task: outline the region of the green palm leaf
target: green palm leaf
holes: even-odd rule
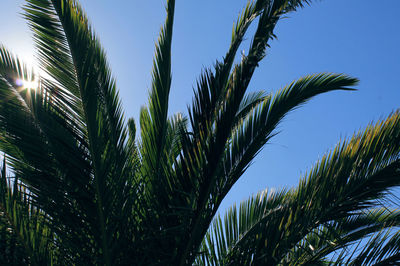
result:
[[[156,50],[153,69],[153,76],[152,87],[149,99],[149,110],[143,109],[142,112],[149,112],[145,115],[141,115],[142,143],[141,153],[143,160],[143,173],[149,180],[153,186],[157,186],[157,182],[163,182],[163,178],[160,177],[162,170],[162,165],[164,158],[163,154],[168,125],[167,120],[169,95],[171,83],[171,52],[172,36],[175,2],[172,0],[167,2],[167,16],[164,28],[162,28]]]
[[[400,256],[399,252],[400,248],[400,230],[380,232],[370,239],[363,249],[358,255],[351,259],[347,260],[346,264],[349,265],[396,265],[400,263]]]
[[[98,252],[107,265],[119,257],[119,248],[126,241],[131,241],[132,233],[129,224],[134,198],[133,165],[125,162],[130,162],[125,143],[126,131],[123,121],[121,106],[104,54],[83,13],[78,4],[73,1],[59,1],[31,0],[25,7],[26,16],[35,34],[41,66],[55,81],[43,80],[41,89],[37,91],[29,104],[31,114],[26,114],[27,118],[34,118],[32,128],[36,133],[29,137],[23,136],[26,132],[17,132],[20,137],[27,140],[27,145],[34,143],[40,149],[29,155],[37,170],[31,169],[32,165],[22,165],[26,158],[6,150],[11,156],[13,167],[21,173],[21,178],[29,184],[29,190],[34,193],[33,200],[53,218],[52,225],[60,237],[60,241],[70,248],[72,253],[81,254],[79,260],[83,262],[92,261],[96,256],[90,255],[89,249]],[[15,127],[23,128],[27,119],[19,119]],[[31,152],[28,145],[23,153]],[[48,153],[42,151],[45,146],[49,149]],[[12,109],[21,109],[18,105]],[[64,218],[71,217],[71,222]]]
[[[1,173],[1,186],[0,197],[1,201],[0,206],[1,211],[0,220],[0,244],[1,242],[0,263],[7,265],[19,265],[26,264],[45,265],[50,261],[57,261],[57,248],[53,242],[54,235],[50,228],[46,226],[45,222],[46,218],[45,214],[35,207],[30,202],[30,197],[29,193],[21,182],[16,178],[7,177],[6,162],[4,157]]]
[[[378,209],[359,214],[350,216],[319,227],[309,234],[292,249],[284,260],[285,263],[304,264],[316,264],[321,261],[333,264],[341,263],[345,263],[345,260],[349,261],[351,257],[365,241],[374,237],[381,232],[399,227],[399,220],[400,216],[398,211],[394,210],[388,210],[385,208],[378,208]]]
[[[299,256],[290,255],[295,251],[312,260],[301,261],[301,263],[315,263],[323,261],[328,254],[386,228],[399,226],[399,212],[390,212],[367,213],[369,209],[381,205],[379,200],[388,195],[388,190],[400,185],[399,173],[400,129],[400,113],[394,113],[388,119],[368,128],[363,132],[353,137],[350,141],[339,144],[329,155],[322,158],[297,188],[286,192],[260,194],[241,204],[240,209],[233,208],[228,211],[223,222],[218,216],[203,243],[203,257],[198,257],[199,264],[207,264],[207,260],[215,265],[246,264],[258,263],[287,264],[299,263]],[[372,241],[377,253],[383,256],[371,255],[371,258],[380,260],[386,255],[395,260],[396,234],[383,249],[381,247],[387,238],[379,234]],[[306,250],[312,241],[322,241],[317,238],[322,238],[323,242],[311,248],[311,252]],[[371,248],[366,247],[366,257],[375,251]]]
[[[223,198],[233,185],[240,177],[247,168],[253,159],[269,139],[275,135],[274,130],[282,119],[292,110],[298,107],[305,102],[316,95],[333,90],[352,90],[348,87],[357,84],[357,79],[346,77],[348,76],[333,74],[319,74],[302,78],[279,91],[274,95],[266,98],[251,109],[232,134],[231,138],[231,142],[224,158],[224,173],[225,179],[221,181],[220,187],[224,188],[221,193],[221,198]]]

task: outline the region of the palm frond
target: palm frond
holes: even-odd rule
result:
[[[175,4],[174,0],[167,1],[167,16],[164,27],[162,28],[156,49],[155,58],[153,64],[153,75],[152,86],[149,99],[148,119],[145,121],[148,123],[142,131],[142,144],[141,153],[143,160],[143,174],[156,186],[159,182],[163,183],[163,178],[160,177],[162,170],[163,154],[168,124],[167,121],[169,95],[171,83],[171,51],[174,15]],[[140,123],[144,126],[144,121]]]
[[[124,125],[121,106],[116,88],[103,51],[89,24],[87,19],[80,7],[75,1],[66,1],[30,0],[25,6],[25,14],[35,35],[41,66],[53,79],[43,82],[43,91],[37,94],[41,97],[48,95],[45,107],[40,100],[35,106],[35,122],[41,125],[42,143],[37,145],[40,150],[55,143],[64,148],[58,155],[64,157],[49,156],[54,162],[52,172],[48,169],[35,175],[26,169],[20,172],[25,172],[21,178],[28,180],[29,188],[37,197],[33,197],[52,218],[59,231],[60,239],[69,243],[74,252],[81,254],[82,264],[86,260],[91,261],[100,257],[107,265],[118,257],[120,252],[118,247],[125,241],[117,241],[125,238],[130,240],[132,236],[128,224],[132,210],[132,205],[135,197],[132,193],[135,169],[128,159],[128,150],[125,141],[127,133]],[[60,212],[66,205],[65,195],[71,196],[70,214]],[[65,216],[79,220],[66,225]],[[100,250],[100,255],[91,256],[88,250]],[[62,168],[69,170],[63,176],[55,173]],[[48,182],[43,186],[43,173],[48,174]],[[50,182],[55,176],[60,176],[58,182]],[[63,164],[65,160],[72,167],[66,168]],[[79,245],[75,239],[84,239]],[[75,224],[82,224],[77,228],[71,227]],[[72,155],[75,160],[65,159]]]
[[[90,182],[90,176],[86,174],[90,169],[85,145],[78,141],[82,138],[78,131],[74,130],[60,109],[53,100],[57,95],[50,96],[46,88],[40,87],[35,90],[29,90],[16,84],[14,80],[22,80],[31,74],[20,72],[21,67],[17,67],[20,61],[3,49],[2,57],[0,63],[2,69],[9,69],[1,73],[0,88],[1,98],[0,113],[0,125],[3,133],[0,144],[2,149],[6,154],[11,167],[20,180],[26,185],[31,193],[31,199],[36,207],[43,210],[52,217],[53,229],[61,237],[74,238],[74,242],[82,244],[74,252],[91,243],[81,238],[89,234],[86,222],[81,219],[82,214],[77,206],[83,206],[92,211],[94,206],[90,206],[93,194],[84,187]],[[71,231],[65,229],[71,226]]]
[[[293,82],[256,105],[252,109],[248,111],[247,115],[235,129],[231,137],[231,142],[225,155],[224,162],[224,173],[225,179],[221,181],[220,187],[224,187],[220,196],[223,198],[233,185],[247,168],[253,159],[269,139],[275,135],[274,131],[280,122],[288,113],[316,95],[334,90],[351,90],[351,86],[357,85],[358,80],[339,74],[333,74],[321,73],[323,74],[310,75]]]
[[[195,161],[191,168],[186,171],[185,166],[177,169],[185,169],[185,173],[177,173],[178,176],[188,175],[190,179],[198,180],[198,187],[190,188],[186,193],[198,195],[190,203],[194,208],[193,218],[186,222],[190,225],[186,231],[191,232],[182,243],[190,243],[179,248],[178,254],[183,254],[185,258],[190,252],[192,261],[201,242],[201,236],[205,233],[218,206],[215,201],[222,200],[213,192],[217,189],[219,165],[224,155],[226,146],[232,129],[235,125],[236,116],[250,81],[258,64],[264,57],[268,42],[275,36],[273,32],[277,22],[281,16],[309,2],[310,1],[262,1],[248,2],[248,4],[239,18],[234,28],[231,46],[224,60],[224,65],[217,62],[214,73],[208,69],[201,78],[193,101],[193,106],[189,110],[189,115],[194,138],[189,138],[183,143],[189,143],[188,147],[183,147],[183,152],[180,163],[185,164]],[[255,18],[259,18],[258,26],[253,38],[248,54],[243,56],[241,62],[232,68],[235,55],[247,29]],[[182,260],[177,264],[184,264]]]
[[[152,210],[158,214],[156,214],[151,211],[146,213],[145,221],[149,234],[158,239],[164,239],[165,242],[159,240],[159,245],[152,247],[148,247],[149,250],[154,249],[153,252],[159,249],[163,250],[167,250],[173,247],[170,243],[170,237],[163,234],[165,227],[169,228],[168,215],[171,197],[171,184],[167,177],[170,164],[169,160],[174,158],[169,158],[171,147],[174,137],[170,123],[168,119],[168,103],[172,77],[171,70],[171,51],[175,5],[175,0],[168,0],[166,9],[167,15],[164,26],[162,27],[155,51],[155,57],[153,61],[152,83],[149,98],[149,107],[141,109],[140,120],[141,140],[139,146],[141,161],[141,178],[145,184],[143,189],[144,193],[142,204],[145,209]],[[158,256],[150,252],[147,259],[150,260]],[[161,257],[170,257],[171,253],[167,251]],[[160,258],[159,264],[165,258]]]
[[[391,230],[400,226],[400,212],[395,210],[387,210],[387,208],[378,208],[378,209],[336,220],[330,223],[318,227],[311,232],[290,251],[284,260],[284,263],[299,264],[315,264],[321,261],[329,262],[331,264],[335,264],[345,263],[345,260],[349,261],[354,254],[360,252],[358,247],[362,247],[367,240],[375,237],[375,235],[387,230]]]
[[[399,229],[395,230],[383,231],[378,233],[372,238],[367,243],[359,254],[353,258],[349,259],[346,264],[349,265],[398,265],[400,262],[400,233]]]
[[[0,184],[1,188],[0,195],[0,208],[1,212],[0,219],[0,263],[7,265],[20,265],[24,264],[45,265],[50,261],[56,261],[57,249],[53,242],[54,236],[50,228],[46,226],[45,219],[45,214],[35,207],[30,202],[30,197],[29,193],[24,186],[16,177],[12,178],[7,175],[5,156],[3,162],[0,175],[1,177]]]
[[[225,226],[218,217],[203,242],[202,251],[205,256],[197,258],[204,263],[206,258],[216,264],[285,263],[296,263],[287,259],[295,258],[288,255],[297,247],[304,247],[304,243],[317,233],[322,237],[326,237],[334,232],[338,234],[333,240],[338,242],[327,248],[330,252],[355,242],[387,227],[398,226],[399,218],[398,213],[373,212],[367,215],[369,209],[380,206],[380,200],[384,198],[392,188],[400,185],[399,173],[400,131],[400,115],[397,111],[385,120],[369,127],[364,131],[354,136],[350,141],[341,143],[327,156],[323,157],[311,171],[306,178],[302,180],[297,188],[284,193],[279,198],[274,195],[260,194],[246,202],[242,203],[239,212],[234,207],[225,216]],[[394,239],[387,248],[389,258],[396,246]],[[252,218],[251,226],[241,227],[242,221],[248,217]],[[325,254],[322,250],[320,256],[314,257],[314,262],[322,262]],[[258,207],[262,206],[261,211],[254,212]],[[275,202],[273,206],[263,202]],[[306,254],[311,255],[306,249],[302,249]]]
[[[229,260],[230,252],[237,242],[241,239],[245,237],[247,233],[257,227],[262,218],[269,212],[273,212],[275,209],[279,209],[281,205],[285,202],[290,195],[291,194],[284,190],[281,191],[267,190],[256,194],[247,201],[243,201],[238,208],[234,205],[228,209],[223,220],[218,214],[215,218],[203,241],[199,256],[197,258],[196,263],[200,265],[227,265]],[[238,260],[236,263],[246,263],[247,256],[251,256],[251,254],[243,255],[243,261]]]
[[[264,101],[269,97],[272,95],[268,94],[267,94],[263,91],[260,91],[256,92],[252,92],[245,95],[239,107],[236,115],[234,124],[238,125],[251,111],[252,110],[260,103]]]

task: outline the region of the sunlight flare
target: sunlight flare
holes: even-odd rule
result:
[[[39,83],[36,79],[28,81],[27,80],[17,79],[16,81],[16,85],[24,89],[33,90],[37,90],[38,86],[39,88]]]

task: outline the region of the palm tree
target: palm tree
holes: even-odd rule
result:
[[[3,264],[60,265],[222,265],[368,264],[386,265],[400,261],[399,212],[384,200],[396,199],[390,190],[399,185],[400,115],[397,111],[382,121],[338,145],[331,153],[321,159],[295,189],[262,192],[228,211],[223,219],[216,215],[219,205],[264,145],[276,134],[275,130],[285,115],[316,95],[334,90],[351,90],[358,80],[342,74],[325,73],[310,75],[295,81],[273,94],[263,92],[245,93],[258,63],[263,59],[270,40],[274,38],[274,27],[281,17],[312,2],[307,0],[264,0],[248,1],[234,27],[230,46],[226,55],[211,68],[204,70],[198,80],[192,104],[188,109],[188,115],[180,114],[168,117],[168,100],[171,84],[171,46],[175,0],[167,0],[167,17],[156,48],[148,106],[140,111],[140,136],[136,138],[136,127],[133,118],[125,122],[117,90],[103,50],[79,4],[73,0],[27,0],[24,13],[34,34],[41,70],[46,74],[38,77],[4,47],[0,49],[0,148],[4,155],[0,185],[0,259]],[[257,23],[248,52],[236,63],[237,52],[251,23]],[[37,80],[38,89],[30,89],[22,83]]]

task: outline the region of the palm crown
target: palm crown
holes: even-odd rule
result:
[[[341,143],[330,153],[321,159],[295,189],[260,193],[228,211],[223,219],[215,215],[221,202],[261,149],[275,133],[275,129],[286,114],[316,95],[334,90],[350,90],[357,80],[342,74],[324,73],[306,76],[271,94],[263,92],[245,93],[257,65],[264,57],[269,41],[274,38],[274,27],[281,17],[311,2],[306,0],[259,0],[247,2],[234,27],[230,46],[225,56],[211,68],[204,70],[197,82],[194,97],[186,115],[180,114],[168,118],[168,100],[171,84],[171,46],[175,0],[167,1],[167,17],[156,47],[148,107],[140,111],[140,137],[136,138],[136,124],[131,118],[125,123],[117,90],[103,50],[79,4],[73,0],[27,0],[24,13],[34,34],[40,67],[47,74],[38,78],[5,48],[0,48],[0,148],[5,154],[1,175],[0,258],[4,263],[43,265],[98,265],[232,265],[265,264],[269,265],[320,264],[387,264],[399,262],[399,212],[382,203],[382,199],[391,199],[390,189],[399,185],[400,117],[398,113]],[[235,64],[237,51],[251,23],[257,23],[248,52]],[[35,91],[24,88],[18,81],[39,79],[39,88]],[[352,244],[363,242],[364,249]]]

